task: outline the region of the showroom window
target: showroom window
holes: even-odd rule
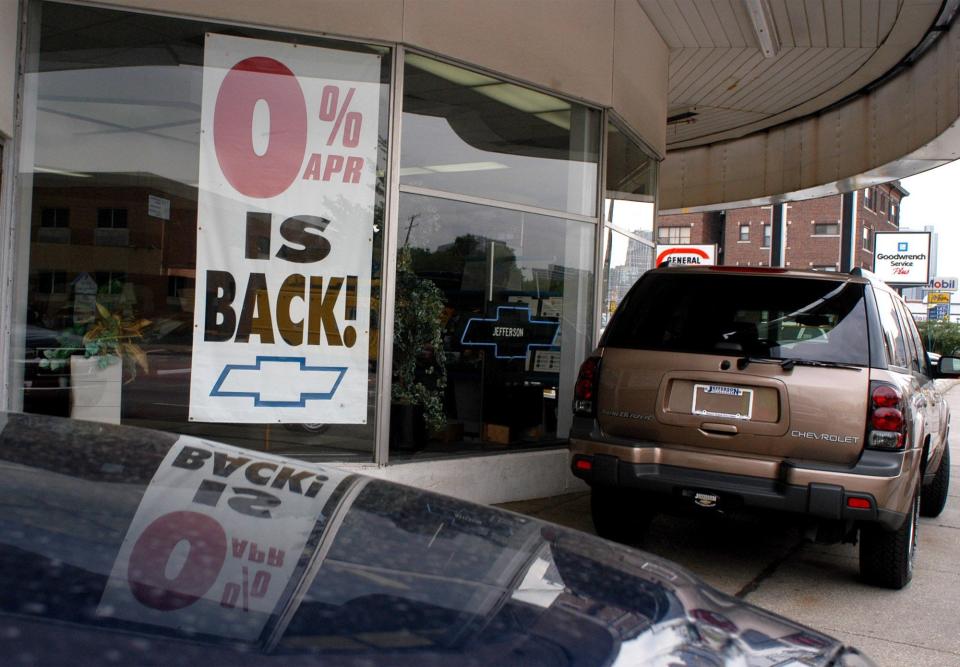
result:
[[[653,267],[655,246],[652,239],[655,217],[655,194],[659,164],[643,146],[616,123],[611,121],[607,125],[606,184],[604,203],[604,230],[602,243],[601,296],[599,330],[602,331],[630,288],[642,274]],[[687,226],[659,227],[657,234],[659,243],[689,243],[691,227]]]
[[[318,459],[367,461],[373,459],[386,162],[391,50],[385,47],[70,4],[39,2],[28,4],[23,106],[24,127],[20,190],[29,241],[17,305],[21,318],[14,348],[20,407],[26,411],[117,422],[209,437],[238,446]],[[110,322],[119,326],[119,337],[104,333]]]
[[[398,244],[390,434],[390,460],[554,445],[566,437],[571,421],[571,390],[578,366],[592,341],[592,322],[600,113],[587,107],[420,55],[408,54],[405,61]]]

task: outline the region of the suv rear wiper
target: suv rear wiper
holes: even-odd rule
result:
[[[790,371],[797,365],[815,367],[838,368],[857,370],[863,370],[858,366],[836,362],[807,360],[790,358],[778,358],[747,356],[738,359],[737,364],[738,370],[743,370],[751,363],[775,364],[780,366],[783,370]]]
[[[778,365],[785,370],[791,370],[795,362],[793,359],[784,359],[767,357],[749,356],[750,355],[738,359],[737,364],[738,370],[744,370],[750,363],[774,364]]]
[[[790,369],[795,365],[799,365],[815,367],[840,368],[862,371],[862,367],[854,365],[837,362],[796,359],[785,359],[784,361],[790,363]],[[783,368],[788,368],[785,364]]]

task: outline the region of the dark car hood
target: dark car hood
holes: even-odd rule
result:
[[[868,664],[836,640],[718,592],[670,562],[590,536],[511,513],[321,466],[173,434],[9,413],[0,436],[0,651],[18,664],[252,665],[256,664],[443,665],[689,665]]]

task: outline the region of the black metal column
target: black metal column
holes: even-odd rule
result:
[[[784,204],[772,204],[771,229],[771,239],[770,262],[770,267],[782,267],[784,263],[784,254],[783,250],[784,246]]]
[[[855,199],[855,193],[852,192],[842,193],[841,214],[840,259],[840,272],[848,273],[853,268],[852,261],[855,239],[855,217],[854,213]]]

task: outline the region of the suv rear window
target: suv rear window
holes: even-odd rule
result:
[[[637,283],[617,310],[601,344],[609,347],[709,354],[745,355],[831,362],[867,366],[869,358],[863,284],[831,280],[756,275],[649,272]]]

